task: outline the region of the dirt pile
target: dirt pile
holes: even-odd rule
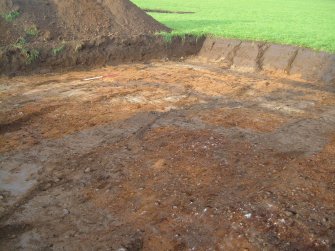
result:
[[[15,44],[19,38],[23,38],[31,43],[38,42],[65,41],[87,39],[98,36],[112,35],[113,36],[132,36],[142,34],[154,33],[161,31],[169,31],[169,29],[155,20],[128,0],[32,0],[28,1],[24,0],[2,0],[0,4],[0,46]]]

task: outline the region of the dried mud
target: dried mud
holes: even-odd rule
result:
[[[180,62],[157,62],[145,64],[122,65],[86,71],[0,79],[1,96],[0,123],[0,168],[1,209],[0,250],[79,250],[274,250],[323,250],[335,248],[334,186],[335,146],[335,86],[284,79],[285,75],[263,76],[252,73],[239,73],[213,66]],[[89,81],[83,80],[97,75],[103,78]]]

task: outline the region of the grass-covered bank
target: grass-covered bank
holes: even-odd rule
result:
[[[237,0],[209,0],[205,1],[199,0],[133,0],[133,2],[142,8],[161,10],[195,12],[186,14],[170,13],[163,13],[149,12],[153,17],[174,30],[173,35],[193,34],[196,35],[209,34],[221,37],[246,39],[296,45],[312,48],[318,50],[330,52],[335,52],[335,0]]]

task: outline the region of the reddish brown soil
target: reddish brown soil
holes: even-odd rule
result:
[[[60,42],[64,41],[90,39],[99,36],[117,36],[115,35],[132,36],[142,34],[150,34],[161,31],[168,31],[169,29],[155,20],[128,0],[35,0],[2,0],[0,4],[0,15],[6,14],[14,10],[19,11],[20,14],[18,18],[11,22],[6,22],[1,16],[0,21],[0,46],[7,46],[15,44],[20,37],[26,39],[29,43],[44,42]],[[39,33],[35,36],[29,36],[26,31],[35,25]]]
[[[0,123],[0,189],[1,199],[0,250],[62,250],[264,250],[329,250],[335,246],[335,181],[334,177],[335,155],[335,87],[283,79],[279,76],[267,77],[246,73],[241,74],[210,67],[180,63],[158,63],[111,67],[84,72],[0,79],[1,96]],[[97,76],[106,77],[89,82],[82,79]]]

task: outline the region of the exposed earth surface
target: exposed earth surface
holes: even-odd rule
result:
[[[0,7],[0,46],[13,46],[20,39],[25,39],[27,44],[34,46],[38,48],[45,46],[45,43],[52,44],[59,47],[67,41],[89,39],[99,36],[119,36],[124,35],[131,36],[141,34],[146,34],[170,30],[147,14],[131,2],[127,0],[28,0],[1,0]],[[11,15],[17,15],[11,20],[6,20],[6,16]]]
[[[0,250],[251,250],[322,250],[335,248],[335,86],[316,84],[274,76],[263,76],[251,73],[240,73],[195,63],[158,61],[153,63],[123,65],[88,71],[0,78],[0,215]]]

